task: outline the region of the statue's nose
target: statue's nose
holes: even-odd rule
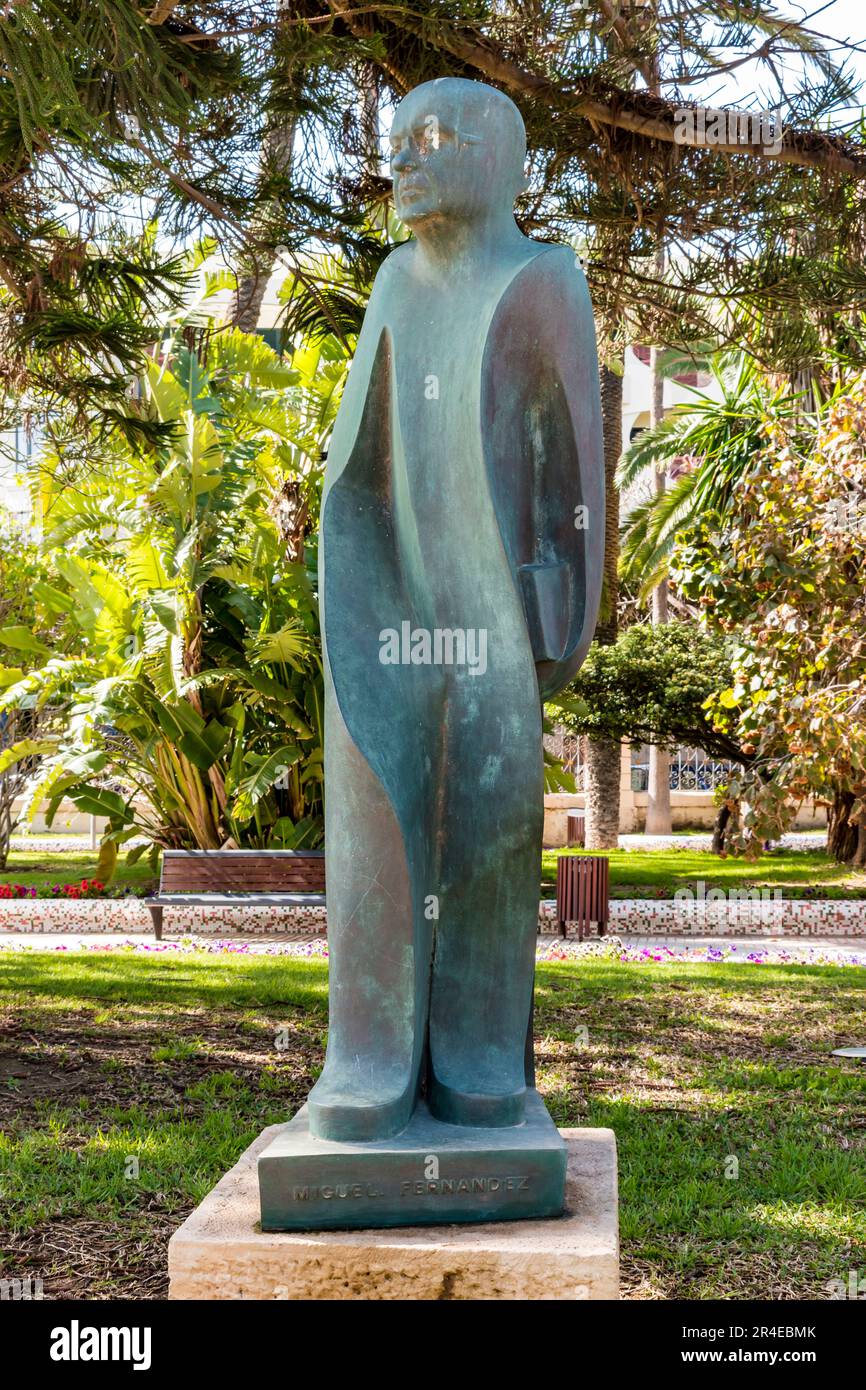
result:
[[[397,152],[392,155],[391,166],[393,170],[399,172],[406,169],[417,167],[417,157],[408,140]]]

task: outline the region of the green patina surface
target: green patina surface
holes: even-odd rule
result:
[[[603,526],[603,470],[595,335],[586,283],[571,251],[530,241],[518,231],[511,208],[523,181],[525,139],[519,114],[507,97],[481,84],[448,79],[418,87],[398,106],[391,137],[397,211],[416,236],[391,255],[377,278],[329,452],[320,553],[326,683],[326,775],[331,1027],[325,1068],[309,1098],[309,1140],[357,1144],[392,1139],[407,1129],[422,1095],[435,1121],[477,1132],[523,1126],[532,1078],[526,1040],[530,1022],[542,815],[541,698],[564,685],[579,666],[592,635],[599,596]],[[575,526],[576,508],[587,508],[589,527]]]

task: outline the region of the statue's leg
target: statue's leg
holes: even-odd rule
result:
[[[413,903],[411,859],[414,846],[406,843],[389,798],[349,734],[330,691],[327,706],[327,771],[326,829],[329,962],[329,1035],[325,1067],[309,1098],[311,1132],[319,1137],[348,1142],[390,1137],[406,1127],[416,1102],[424,1050],[431,941],[430,926]],[[412,777],[411,758],[406,758],[405,778]]]
[[[523,1121],[526,1080],[526,1038],[532,1002],[543,812],[543,783],[539,702],[519,710],[512,691],[483,691],[457,681],[456,696],[449,709],[446,750],[446,793],[439,828],[441,851],[441,902],[435,937],[430,1023],[429,1101],[434,1114],[442,1120],[465,1125],[506,1126]]]

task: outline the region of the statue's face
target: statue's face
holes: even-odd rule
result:
[[[496,140],[503,137],[496,114],[486,110],[484,100],[456,99],[446,91],[436,91],[439,83],[430,83],[409,94],[397,107],[390,137],[395,206],[399,217],[411,227],[433,218],[472,221],[499,201],[512,207],[513,192],[498,185]]]

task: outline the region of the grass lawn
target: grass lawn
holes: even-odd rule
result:
[[[708,889],[759,888],[780,889],[784,897],[846,898],[866,898],[866,872],[838,864],[823,851],[775,850],[763,853],[755,862],[738,857],[721,858],[710,853],[684,849],[617,851],[609,853],[611,896],[644,898],[657,896],[672,897],[679,887],[696,891],[696,883],[702,879]],[[545,896],[552,896],[555,892],[557,854],[564,851],[548,850],[542,854],[542,889]]]
[[[537,996],[538,1083],[559,1125],[612,1126],[618,1138],[624,1285],[633,1298],[824,1298],[827,1281],[866,1269],[866,1071],[862,1063],[829,1057],[833,1048],[866,1038],[866,975],[858,969],[732,965],[636,965],[592,960],[539,965]],[[327,1021],[326,963],[283,957],[188,957],[23,953],[0,956],[0,1185],[3,1193],[0,1262],[6,1277],[42,1276],[46,1297],[165,1297],[166,1243],[172,1231],[265,1125],[285,1118],[302,1102],[323,1061]]]
[[[0,883],[23,883],[31,887],[50,886],[56,883],[77,883],[84,878],[91,879],[97,876],[98,853],[86,849],[79,848],[55,852],[10,850],[6,869],[0,873]],[[125,856],[121,855],[111,887],[142,886],[154,883],[154,877],[147,863],[142,860],[130,867],[125,865]]]

